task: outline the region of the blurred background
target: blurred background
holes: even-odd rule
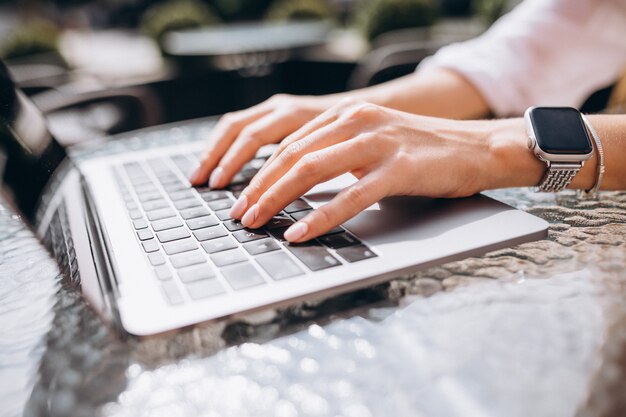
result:
[[[279,92],[297,94],[325,94],[372,85],[412,72],[419,62],[442,46],[477,36],[519,1],[512,0],[106,0],[0,0],[0,57],[8,66],[15,80],[46,114],[52,130],[62,143],[71,144],[125,131],[174,121],[219,114],[253,105]]]

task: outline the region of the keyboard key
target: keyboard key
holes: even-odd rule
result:
[[[136,232],[140,240],[142,241],[150,239],[154,237],[152,233],[149,229],[145,228],[147,229],[142,229]]]
[[[173,218],[168,218],[152,222],[151,225],[154,231],[157,232],[174,228],[179,227],[183,225],[182,221],[177,217],[171,217]]]
[[[186,221],[187,226],[192,230],[195,230],[216,225],[220,223],[215,216],[209,215],[191,219]]]
[[[189,237],[190,235],[189,231],[182,227],[178,227],[180,228],[171,229],[159,232],[156,233],[158,240],[162,243],[164,243],[184,238]]]
[[[230,209],[225,209],[227,210],[223,210],[215,212],[215,213],[219,220],[223,221],[230,220],[231,218],[230,213]]]
[[[177,192],[190,189],[190,185],[185,184],[177,180],[167,183],[163,183],[163,181],[162,180],[163,187],[168,194],[169,195],[170,195]]]
[[[152,239],[142,242],[142,245],[144,249],[144,251],[148,253],[155,252],[159,250],[159,246],[155,239]]]
[[[183,190],[182,190],[170,193],[169,196],[172,201],[176,201],[195,198],[195,192],[190,189],[185,189]]]
[[[186,284],[187,291],[190,297],[194,300],[198,300],[209,297],[221,294],[225,292],[225,291],[221,283],[216,279],[210,279],[208,280],[203,280]]]
[[[241,243],[249,242],[255,240],[262,239],[268,236],[267,233],[259,229],[243,229],[233,233],[233,236]]]
[[[209,206],[212,210],[217,211],[222,210],[229,209],[233,206],[233,202],[232,200],[227,198],[228,199],[224,199],[212,201],[208,203]]]
[[[344,233],[335,234],[331,235],[325,235],[318,238],[318,240],[327,246],[331,248],[336,249],[356,245],[361,243],[359,239],[349,234],[344,232]]]
[[[363,245],[356,245],[352,246],[343,248],[337,250],[336,253],[344,259],[349,262],[355,262],[366,259],[377,257],[378,256],[374,253],[367,247]]]
[[[224,236],[226,237],[222,237],[206,241],[201,244],[205,251],[210,254],[230,249],[237,248],[237,243],[233,238],[229,236]]]
[[[158,279],[161,280],[168,280],[172,278],[173,276],[171,270],[165,265],[160,265],[162,266],[157,266],[155,269],[155,275],[156,273]]]
[[[154,221],[172,217],[176,216],[176,213],[170,208],[165,208],[156,210],[147,213],[147,216],[150,221]]]
[[[199,207],[202,206],[202,201],[196,198],[192,198],[188,199],[180,200],[173,203],[178,210],[182,210],[195,207]]]
[[[222,270],[223,275],[227,281],[234,290],[239,290],[266,283],[262,276],[250,262],[246,262],[229,267]]]
[[[216,225],[218,226],[214,226],[193,231],[193,235],[195,236],[198,241],[204,241],[220,237],[227,236],[228,234],[227,230],[220,225]]]
[[[187,283],[215,277],[215,273],[211,267],[207,264],[204,265],[194,266],[181,269],[177,272],[182,282]]]
[[[212,213],[205,207],[201,206],[199,207],[191,208],[184,210],[180,211],[180,216],[181,214],[182,218],[186,220],[199,217],[206,216]]]
[[[152,183],[146,183],[144,184],[136,185],[133,187],[135,191],[137,194],[158,193],[158,188]]]
[[[166,281],[162,284],[162,288],[166,298],[171,305],[179,305],[183,303],[184,299],[177,285],[174,281],[170,280],[171,281]]]
[[[324,247],[313,245],[309,243],[303,244],[292,244],[286,245],[287,249],[292,252],[295,256],[311,270],[316,271],[340,265],[340,262],[329,253]]]
[[[313,211],[312,209],[308,210],[305,210],[297,212],[296,212],[289,214],[296,220],[294,221],[298,221],[302,219],[307,216],[307,215]]]
[[[210,256],[212,261],[219,267],[220,267],[240,262],[248,260],[243,251],[239,249],[230,249],[232,250],[223,251],[215,253]]]
[[[280,246],[275,240],[267,238],[269,239],[264,239],[252,241],[244,244],[243,247],[248,253],[252,255],[256,255],[280,249]]]
[[[290,227],[281,227],[283,228],[271,229],[270,228],[269,233],[276,239],[280,241],[286,241],[286,239],[284,237],[284,232]]]
[[[212,201],[217,200],[223,199],[228,197],[228,193],[226,191],[220,190],[210,190],[212,191],[208,191],[202,192],[200,193],[202,199],[208,202]]]
[[[191,252],[187,252],[171,256],[169,259],[173,266],[178,269],[193,265],[204,263],[207,261],[204,254],[198,250],[196,250]]]
[[[146,202],[142,204],[143,209],[147,212],[155,210],[169,207],[169,203],[165,200],[163,199],[159,199],[161,200],[155,200]]]
[[[192,238],[185,238],[187,239],[178,240],[170,242],[163,244],[164,251],[169,255],[172,255],[189,251],[199,248],[195,242]]]
[[[297,199],[291,203],[286,207],[284,209],[285,212],[290,213],[311,209],[312,207],[302,199]]]
[[[129,215],[132,220],[136,220],[142,218],[143,216],[140,210],[132,210],[130,212],[129,210]]]
[[[138,230],[147,228],[148,226],[148,224],[146,220],[144,219],[137,219],[139,220],[134,220],[133,223],[134,228]]]
[[[139,201],[143,203],[149,201],[161,199],[162,197],[161,193],[157,192],[148,192],[146,193],[142,193],[138,194],[138,197]]]
[[[226,228],[230,231],[235,231],[240,230],[245,228],[241,222],[236,220],[228,220],[223,223]]]
[[[150,262],[153,266],[157,266],[165,264],[165,259],[164,255],[160,252],[152,252],[154,253],[149,253],[148,256]]]
[[[125,202],[126,206],[129,211],[133,211],[138,209],[138,208],[137,204],[134,201],[130,200]]]
[[[294,223],[294,222],[291,218],[284,216],[274,216],[265,226],[265,228],[270,229],[274,229],[284,227],[288,227]]]
[[[300,267],[284,252],[280,252],[256,258],[256,260],[272,279],[279,280],[293,277],[304,274]]]

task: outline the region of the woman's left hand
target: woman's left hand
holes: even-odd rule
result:
[[[528,156],[522,122],[511,126],[518,136],[502,147],[493,133],[503,129],[493,129],[494,122],[468,122],[418,116],[367,103],[346,99],[323,113],[286,138],[245,190],[231,210],[231,216],[250,228],[259,228],[291,202],[318,184],[349,172],[359,180],[340,192],[329,202],[315,210],[289,228],[283,236],[290,242],[302,242],[323,234],[385,197],[395,195],[417,195],[431,197],[465,197],[486,189],[518,182],[533,182],[541,173],[534,172],[526,179],[510,180],[510,171],[515,166],[507,166],[504,149],[514,148]],[[527,161],[536,168],[536,157]]]

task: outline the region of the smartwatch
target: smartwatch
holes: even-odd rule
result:
[[[593,146],[581,114],[577,109],[566,107],[531,107],[525,113],[525,122],[529,138],[528,145],[537,157],[547,165],[546,173],[538,186],[538,191],[547,192],[557,192],[567,187],[585,163],[593,154]]]

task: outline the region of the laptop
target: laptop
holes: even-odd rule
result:
[[[340,190],[356,180],[348,174],[319,185],[286,207],[263,228],[251,231],[229,218],[228,211],[241,191],[273,149],[263,148],[226,189],[192,188],[186,177],[198,166],[198,158],[215,119],[197,120],[131,132],[93,145],[63,149],[46,128],[45,119],[30,100],[12,83],[5,67],[0,67],[0,150],[5,155],[4,190],[31,223],[39,238],[57,259],[68,281],[80,286],[83,295],[96,311],[116,328],[133,335],[146,336],[212,320],[232,320],[255,311],[328,296],[376,284],[417,270],[545,237],[548,224],[543,220],[482,195],[460,199],[390,198],[382,200],[328,234],[304,244],[290,245],[281,236],[288,226],[331,199]]]

